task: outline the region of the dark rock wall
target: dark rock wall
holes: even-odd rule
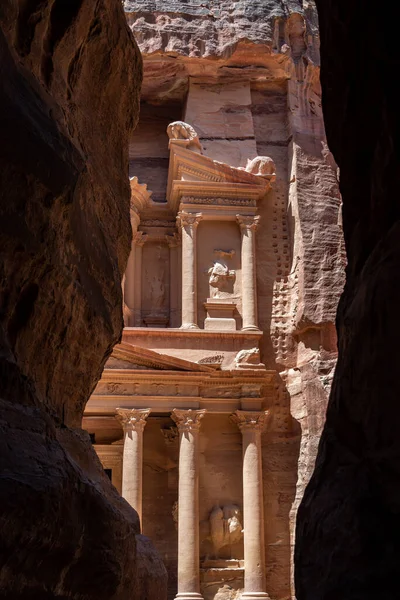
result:
[[[400,471],[399,412],[400,382],[397,371],[400,333],[399,307],[400,303],[400,204],[398,198],[400,179],[399,151],[400,137],[397,82],[399,64],[398,37],[399,7],[391,3],[388,18],[381,19],[361,1],[333,0],[317,0],[320,22],[321,44],[321,75],[324,115],[329,146],[340,169],[340,184],[343,201],[343,225],[348,261],[346,286],[338,310],[339,358],[314,473],[298,512],[295,560],[296,600],[339,600],[393,599],[398,597],[398,567],[400,552]]]
[[[158,593],[143,594],[136,578],[150,560],[136,552],[137,516],[112,490],[87,439],[79,431],[83,408],[100,375],[105,360],[122,332],[121,279],[130,248],[128,161],[128,138],[137,120],[141,70],[140,54],[127,27],[121,5],[117,0],[52,0],[7,0],[0,5],[0,471],[0,596],[6,598],[85,598],[108,599],[162,597],[164,571],[154,553],[153,583]]]

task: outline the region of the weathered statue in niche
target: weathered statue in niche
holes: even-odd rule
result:
[[[213,266],[208,270],[210,290],[210,298],[226,298],[232,296],[233,292],[233,284],[235,280],[236,274],[235,270],[230,270],[228,266],[220,261],[216,261]]]
[[[164,307],[165,301],[165,286],[163,281],[164,277],[164,273],[161,273],[161,275],[153,275],[150,280],[150,289],[151,303],[152,313],[157,314],[161,312]]]
[[[215,506],[210,513],[208,521],[201,522],[200,535],[207,548],[206,553],[209,558],[217,559],[218,558],[231,559],[236,558],[240,560],[241,556],[235,556],[235,554],[241,554],[240,545],[243,539],[243,533],[242,516],[240,508],[236,505]]]

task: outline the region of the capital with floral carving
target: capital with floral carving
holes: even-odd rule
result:
[[[238,410],[231,416],[232,420],[236,423],[241,432],[250,431],[261,433],[264,431],[269,413],[269,411],[244,411]]]
[[[251,231],[255,231],[257,228],[260,220],[260,216],[253,216],[241,215],[237,214],[236,217],[240,227],[243,232],[251,230]]]
[[[143,432],[144,428],[146,424],[146,420],[152,409],[142,409],[116,408],[117,413],[116,417],[121,423],[124,431],[131,431],[133,430]]]
[[[187,432],[198,432],[200,428],[201,420],[204,416],[207,411],[205,409],[199,410],[187,409],[189,410],[173,409],[171,417],[177,425],[178,429],[180,433]]]
[[[191,230],[196,229],[202,218],[202,213],[189,213],[185,211],[180,211],[177,216],[178,223],[183,227]]]
[[[169,248],[174,248],[178,247],[181,243],[181,237],[179,233],[175,233],[170,235],[169,234],[165,236]]]
[[[142,247],[146,241],[148,236],[144,233],[141,231],[137,231],[133,236],[133,243],[134,241],[135,245],[140,246]]]

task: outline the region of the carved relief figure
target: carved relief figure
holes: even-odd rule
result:
[[[243,536],[242,518],[240,508],[236,505],[228,505],[223,507],[217,506],[211,511],[209,519],[210,527],[210,536],[213,546],[215,556],[219,555],[222,548],[231,547],[242,540]]]
[[[170,140],[182,140],[187,141],[186,147],[190,150],[202,153],[202,149],[197,133],[191,125],[182,121],[176,121],[169,124],[167,128],[167,133]]]
[[[232,284],[237,273],[233,270],[229,270],[229,267],[221,262],[218,261],[208,270],[210,290],[210,298],[221,298],[229,296],[233,293]]]
[[[160,274],[149,274],[149,272],[146,273],[146,278],[148,282],[150,294],[151,310],[151,316],[159,316],[163,314],[165,306],[165,297],[166,299],[164,280],[164,270]]]
[[[153,310],[157,312],[163,307],[165,298],[165,287],[163,281],[163,274],[160,276],[153,275],[150,284],[152,303]]]

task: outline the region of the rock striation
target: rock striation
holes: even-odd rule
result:
[[[3,598],[92,598],[103,599],[162,598],[166,571],[148,541],[138,538],[139,528],[136,513],[118,497],[104,473],[87,436],[80,430],[83,408],[122,329],[121,280],[130,248],[129,195],[127,142],[137,120],[141,70],[140,55],[128,29],[120,3],[110,0],[84,0],[41,2],[9,1],[0,7],[0,56],[1,68],[0,115],[1,144],[0,153],[0,458],[1,550],[0,561],[1,594]]]
[[[394,6],[384,24],[359,3],[317,1],[321,31],[322,82],[324,113],[329,145],[340,168],[340,184],[343,200],[343,225],[348,261],[345,289],[340,301],[337,318],[339,357],[315,469],[298,513],[296,553],[296,592],[298,600],[394,598],[398,596],[398,562],[400,538],[400,503],[398,466],[400,459],[398,398],[400,393],[396,367],[400,335],[398,314],[399,296],[398,274],[400,258],[398,189],[399,185],[399,121],[397,105],[397,84],[390,74],[400,64],[396,34],[399,12]]]

